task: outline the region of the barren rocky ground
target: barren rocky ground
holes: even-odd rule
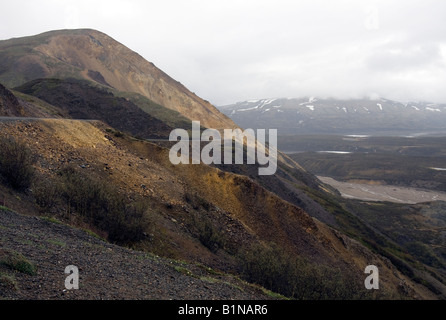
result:
[[[80,229],[76,229],[49,219],[21,215],[8,210],[0,209],[0,261],[13,252],[22,255],[37,268],[37,275],[30,275],[13,269],[0,263],[0,275],[10,281],[0,280],[0,299],[41,300],[77,299],[88,300],[150,300],[189,299],[193,300],[224,299],[266,299],[270,298],[259,289],[245,283],[230,275],[221,274],[205,267],[161,258],[149,254],[110,244]],[[79,267],[79,289],[66,290],[65,285],[65,269],[69,264]]]

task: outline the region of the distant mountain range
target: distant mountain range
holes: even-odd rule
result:
[[[277,128],[279,133],[283,135],[290,134],[397,134],[413,132],[446,132],[446,104],[436,104],[424,102],[415,102],[403,103],[382,98],[374,100],[366,99],[348,100],[326,99],[320,99],[312,97],[306,98],[286,98],[251,100],[218,107],[221,111],[231,118],[234,122],[243,128]]]

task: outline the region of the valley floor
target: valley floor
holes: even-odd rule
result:
[[[397,203],[402,203],[413,204],[434,201],[446,201],[446,193],[444,192],[405,187],[368,183],[344,182],[336,180],[330,177],[317,176],[321,181],[337,189],[344,198],[357,199],[368,201],[385,201]]]

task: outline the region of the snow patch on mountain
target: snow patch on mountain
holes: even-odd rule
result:
[[[237,112],[242,112],[254,110],[259,108],[259,106],[256,106],[254,107],[242,109],[238,109]]]
[[[221,107],[221,110],[240,126],[249,128],[254,127],[264,128],[275,127],[287,134],[302,133],[347,133],[362,132],[409,130],[429,130],[446,132],[446,104],[410,101],[403,103],[382,98],[374,100],[364,99],[339,100],[335,99],[317,99],[313,97],[302,97],[300,98],[286,98],[251,100]]]
[[[437,112],[441,112],[441,110],[437,108],[426,107],[427,112],[428,111]]]

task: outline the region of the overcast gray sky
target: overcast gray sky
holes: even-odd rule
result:
[[[350,98],[379,96],[402,101],[413,100],[425,100],[435,102],[446,102],[446,1],[442,0],[247,0],[166,0],[160,1],[84,0],[66,1],[44,0],[1,0],[0,39],[31,35],[51,30],[71,28],[92,28],[104,32],[144,57],[203,98],[218,106],[255,98],[299,97],[306,96]]]

